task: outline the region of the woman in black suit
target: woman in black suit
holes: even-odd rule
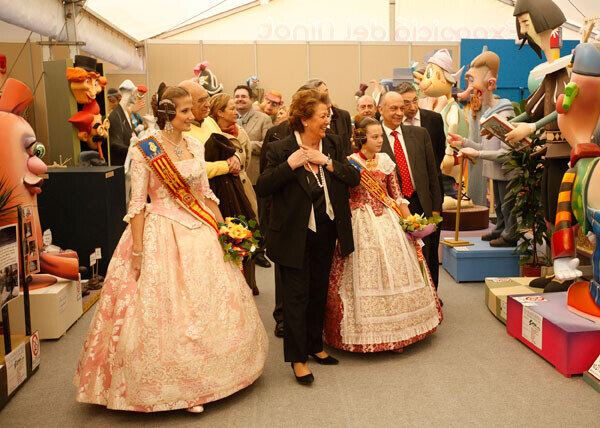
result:
[[[267,244],[267,256],[280,266],[283,286],[284,346],[285,361],[291,362],[296,378],[301,384],[311,384],[314,378],[307,364],[309,354],[320,364],[338,364],[337,360],[323,350],[322,332],[330,269],[336,240],[339,239],[342,256],[350,254],[354,249],[351,226],[348,187],[357,186],[360,181],[359,172],[347,162],[339,136],[325,133],[330,122],[327,95],[315,90],[302,90],[294,94],[289,113],[289,126],[293,133],[280,141],[274,142],[268,147],[266,168],[258,180],[256,190],[259,196],[272,196],[272,206],[268,223]]]

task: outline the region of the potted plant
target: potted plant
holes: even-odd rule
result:
[[[10,188],[6,179],[4,178],[0,178],[0,223],[15,215],[18,205],[11,200],[13,195],[14,188]]]
[[[541,202],[542,198],[541,191],[541,184],[544,165],[540,153],[544,146],[544,142],[538,134],[532,136],[532,146],[520,150],[512,149],[505,155],[507,160],[503,168],[509,171],[516,171],[516,175],[509,183],[507,187],[508,193],[506,198],[515,198],[514,211],[519,225],[518,236],[519,243],[514,253],[522,255],[519,262],[523,270],[523,276],[541,276],[542,266],[549,266],[549,256],[540,256],[539,251],[545,242],[547,250],[550,246],[549,231],[542,210]]]

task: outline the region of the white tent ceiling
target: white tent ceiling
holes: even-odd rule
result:
[[[251,0],[106,0],[87,0],[85,7],[91,10],[132,36],[139,40],[150,38],[164,32],[205,19],[223,12],[255,2]],[[600,0],[553,0],[562,9],[570,23],[580,26],[583,21],[583,15],[590,16],[600,14]],[[301,2],[305,2],[307,7],[318,8],[318,2],[303,0],[295,0]],[[411,2],[415,0],[396,0],[397,9],[402,10],[402,2]],[[388,3],[388,0],[375,0],[379,2]],[[262,0],[262,3],[267,4],[268,0]],[[269,0],[275,3],[279,0]],[[505,0],[497,0],[507,3]],[[268,13],[267,7],[264,13]],[[453,0],[449,0],[450,5]]]
[[[254,2],[254,0],[126,0],[87,0],[85,7],[91,10],[138,40],[143,40],[184,25],[190,24],[247,4]]]

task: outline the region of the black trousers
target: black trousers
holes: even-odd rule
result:
[[[553,225],[555,224],[555,220],[557,208],[558,196],[563,176],[568,169],[569,159],[556,158],[558,159],[550,158],[552,159],[545,159],[542,181],[542,202],[545,219]]]
[[[306,362],[309,354],[321,352],[323,348],[322,332],[328,289],[329,277],[337,235],[335,223],[332,221],[318,224],[316,233],[307,229],[307,239],[302,269],[298,269],[285,266],[279,266],[282,282],[284,329],[284,356],[286,362]]]
[[[439,274],[439,255],[438,250],[441,230],[438,227],[435,232],[422,239],[425,245],[423,249],[423,255],[426,261],[433,281],[436,289],[438,288]],[[423,210],[416,192],[408,199],[410,203],[409,208],[410,212],[416,214],[423,214]]]
[[[281,272],[280,266],[277,264],[275,264],[275,274],[274,272],[275,280],[275,308],[273,312],[273,316],[276,322],[283,322],[283,294]]]

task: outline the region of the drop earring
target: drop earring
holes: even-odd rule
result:
[[[171,121],[167,121],[165,125],[165,131],[171,133],[169,132],[173,132],[174,129],[172,125]]]

